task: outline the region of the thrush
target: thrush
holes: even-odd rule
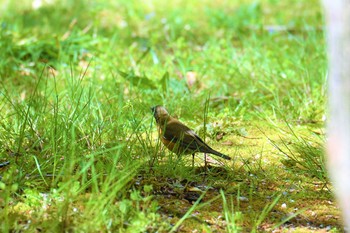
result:
[[[170,116],[167,110],[162,106],[158,105],[151,108],[152,111],[157,124],[158,131],[160,139],[165,146],[171,151],[179,155],[192,154],[192,167],[194,164],[194,157],[196,152],[209,153],[218,156],[227,160],[231,159],[230,157],[217,151],[213,149],[208,145],[192,130],[181,122],[175,118]]]

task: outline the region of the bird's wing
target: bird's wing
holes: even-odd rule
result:
[[[206,144],[196,133],[186,126],[177,120],[175,119],[169,119],[171,120],[167,122],[166,127],[163,132],[163,137],[167,140],[174,142],[172,143],[176,143],[184,150],[189,150],[194,152],[198,152],[209,153],[216,155],[225,159],[229,160],[232,159],[228,156],[216,151]]]
[[[164,138],[175,143],[177,143],[182,147],[192,150],[203,151],[203,152],[211,150],[211,148],[206,144],[203,141],[196,133],[186,126],[180,122],[176,120],[173,120],[168,122],[164,133]]]

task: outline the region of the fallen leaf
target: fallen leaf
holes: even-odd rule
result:
[[[190,71],[186,73],[186,82],[189,88],[193,88],[192,87],[195,83],[197,79],[197,77],[196,79],[197,73],[192,71]]]
[[[221,145],[230,146],[234,145],[233,144],[233,142],[231,141],[224,141],[226,142],[222,142]]]

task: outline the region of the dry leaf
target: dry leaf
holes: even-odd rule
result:
[[[186,73],[186,82],[189,88],[190,88],[195,84],[196,80],[197,73],[192,71],[190,71]]]
[[[231,141],[224,141],[226,142],[222,142],[221,144],[227,146],[232,146],[233,144],[233,142]]]

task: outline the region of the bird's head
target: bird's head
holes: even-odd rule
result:
[[[153,115],[155,119],[158,124],[164,124],[166,121],[170,116],[168,112],[163,106],[158,105],[151,108],[151,109],[153,113]]]

